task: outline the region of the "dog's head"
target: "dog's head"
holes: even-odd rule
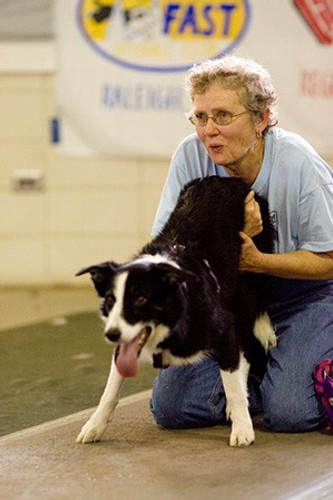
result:
[[[152,355],[159,352],[158,346],[166,339],[182,315],[184,307],[184,298],[186,294],[186,282],[196,280],[196,276],[191,272],[183,269],[175,262],[163,256],[157,255],[145,255],[125,264],[117,264],[113,262],[106,262],[90,266],[79,271],[76,275],[90,274],[97,292],[102,299],[101,314],[105,324],[105,336],[107,340],[119,343],[116,353],[116,362],[119,373],[125,377],[135,376],[137,372],[137,360],[142,351],[150,354],[150,360]]]

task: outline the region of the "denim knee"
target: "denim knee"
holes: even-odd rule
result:
[[[165,428],[174,429],[180,429],[188,427],[185,416],[184,399],[185,392],[183,384],[177,384],[172,376],[168,376],[169,372],[164,371],[158,375],[154,381],[153,390],[150,404],[150,408],[155,421],[159,425]]]
[[[225,399],[219,369],[217,363],[210,358],[196,364],[169,368],[160,372],[154,383],[152,396],[150,406],[153,416],[157,424],[169,429],[182,429],[200,427],[215,425],[225,419],[224,406],[225,408]]]
[[[179,406],[179,401],[176,401],[174,397],[166,397],[165,398],[166,394],[162,395],[160,390],[153,389],[152,396],[150,402],[150,409],[152,413],[154,419],[157,424],[165,428],[173,429],[182,428],[185,426],[180,417],[181,413]],[[154,384],[156,384],[156,379]]]
[[[271,385],[269,388],[262,385],[262,396],[264,412],[264,425],[275,432],[280,432],[293,433],[311,431],[326,425],[327,417],[314,393],[305,397],[304,393],[301,397],[293,392],[292,388],[285,385],[283,391],[279,390],[274,390]]]

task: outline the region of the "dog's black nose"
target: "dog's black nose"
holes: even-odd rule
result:
[[[109,341],[114,342],[118,341],[121,335],[121,332],[117,329],[112,329],[105,332],[105,336]]]

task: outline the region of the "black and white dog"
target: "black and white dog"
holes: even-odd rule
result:
[[[244,201],[250,188],[239,180],[213,176],[190,182],[181,192],[176,206],[162,232],[132,260],[124,264],[105,262],[80,270],[77,275],[90,273],[98,294],[102,299],[101,314],[105,324],[105,338],[117,343],[106,388],[95,412],[81,430],[76,442],[86,443],[99,440],[104,432],[117,404],[124,378],[135,376],[138,370],[138,359],[152,363],[157,368],[196,362],[207,356],[215,358],[219,365],[227,402],[226,415],[232,422],[230,446],[246,446],[254,441],[253,425],[248,411],[247,380],[250,368],[260,376],[265,370],[267,349],[276,343],[274,331],[265,310],[266,288],[266,276],[258,274],[242,273],[238,272],[241,244],[240,232],[244,224]],[[274,232],[270,223],[267,204],[263,199],[256,197],[260,205],[263,221],[263,231],[253,239],[262,252],[271,252]]]

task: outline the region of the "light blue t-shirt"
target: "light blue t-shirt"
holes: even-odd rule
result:
[[[252,186],[253,190],[268,201],[271,217],[278,235],[275,253],[283,253],[303,249],[315,252],[333,251],[333,171],[316,152],[308,142],[296,134],[274,127],[265,136],[265,150],[263,164],[257,178]],[[161,231],[175,206],[180,191],[185,184],[194,179],[214,175],[229,177],[222,167],[214,164],[196,133],[184,138],[173,156],[157,212],[152,232],[155,236]]]

